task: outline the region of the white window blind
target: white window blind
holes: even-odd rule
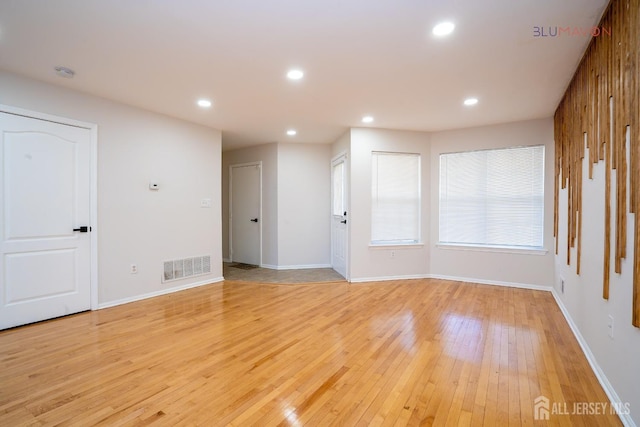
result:
[[[420,239],[420,155],[416,154],[372,152],[372,244],[417,243]]]
[[[440,154],[439,223],[439,239],[441,243],[510,247],[542,248],[543,244],[544,187],[544,146],[533,146],[502,149]]]

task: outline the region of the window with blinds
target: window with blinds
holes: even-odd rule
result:
[[[397,244],[418,243],[420,239],[420,154],[372,152],[372,244]]]
[[[332,193],[332,214],[335,216],[343,216],[345,212],[345,196],[344,198],[345,175],[344,160],[333,165],[332,176],[332,186],[333,184]]]
[[[495,247],[540,249],[543,245],[544,187],[544,145],[523,147],[440,154],[439,213],[439,243]]]

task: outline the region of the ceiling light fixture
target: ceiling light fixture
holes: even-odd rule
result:
[[[290,129],[286,131],[287,135],[292,136],[296,135],[297,133],[298,132],[294,129]]]
[[[434,34],[434,35],[439,37],[448,35],[452,33],[455,27],[455,25],[451,22],[442,22],[433,27],[432,33]]]
[[[372,123],[374,120],[375,119],[371,116],[365,116],[362,118],[362,122],[365,123]]]
[[[56,74],[60,77],[70,79],[74,77],[75,73],[74,71],[66,67],[61,66],[58,66],[54,67]]]
[[[201,99],[197,101],[197,105],[203,108],[207,108],[211,107],[212,103],[210,100],[205,99]]]
[[[297,69],[293,69],[289,71],[288,70],[287,77],[292,80],[297,80],[301,79],[304,75],[304,72],[301,70]]]
[[[478,99],[476,98],[468,98],[464,100],[464,105],[468,106],[472,106],[477,104],[478,103]]]

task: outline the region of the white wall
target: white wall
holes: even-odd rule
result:
[[[351,143],[351,129],[345,133],[336,141],[331,145],[331,153],[332,159],[340,155],[344,154],[349,155]]]
[[[229,167],[233,165],[262,161],[262,264],[273,265],[278,265],[278,216],[277,207],[278,191],[277,176],[278,172],[277,144],[274,143],[222,152],[222,234],[223,258],[229,260]]]
[[[633,421],[640,426],[640,370],[638,366],[640,359],[640,329],[631,325],[633,285],[632,277],[634,250],[634,219],[632,214],[627,214],[627,257],[622,263],[622,274],[613,273],[615,245],[615,224],[612,225],[610,298],[606,301],[602,297],[604,245],[604,178],[605,166],[603,161],[593,166],[593,179],[588,179],[588,160],[583,161],[582,218],[581,275],[576,275],[576,248],[571,250],[571,265],[567,266],[567,190],[560,190],[559,199],[559,252],[555,259],[556,264],[555,289],[560,298],[590,349],[597,363],[622,402],[630,403]],[[611,218],[615,220],[615,170],[612,174],[611,201],[612,211]],[[608,315],[614,318],[614,338],[608,336]],[[562,293],[560,281],[561,276],[565,280],[564,293]]]
[[[431,137],[431,257],[430,272],[432,276],[526,285],[549,286],[553,283],[554,260],[553,253],[554,246],[553,231],[553,182],[554,157],[553,126],[552,119],[528,121],[434,133]],[[501,253],[478,250],[454,249],[438,247],[439,189],[439,154],[446,153],[473,150],[533,145],[545,145],[545,188],[544,247],[549,251],[543,255],[523,253]]]
[[[52,85],[28,79],[0,71],[0,103],[30,110],[98,124],[98,229],[99,301],[101,305],[131,300],[195,282],[219,280],[222,276],[221,263],[220,168],[221,136],[219,131],[167,117]],[[162,261],[198,255],[212,255],[212,271],[210,275],[161,284]],[[200,200],[204,197],[213,199],[213,209],[200,208]],[[160,191],[152,192],[148,189],[149,180],[156,180],[160,185]],[[138,264],[139,273],[135,275],[129,273],[130,264]]]
[[[350,279],[357,282],[379,278],[398,278],[425,277],[429,274],[430,192],[430,137],[427,133],[364,128],[351,129],[350,142],[350,190],[349,237]],[[383,151],[417,153],[421,155],[422,189],[421,224],[421,245],[401,246],[371,247],[371,184],[372,174],[371,169],[372,159],[370,154],[374,151]]]
[[[278,268],[323,267],[327,267],[331,265],[330,218],[330,179],[331,146],[323,144],[299,144],[287,143],[278,145],[278,216]]]

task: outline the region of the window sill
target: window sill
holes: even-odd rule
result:
[[[529,248],[507,247],[496,247],[472,245],[439,243],[435,246],[441,249],[486,252],[516,254],[522,254],[543,256],[548,254],[548,250],[544,248]]]
[[[374,244],[373,243],[369,244],[369,249],[395,249],[393,248],[402,249],[420,249],[425,247],[424,243],[396,243]]]

